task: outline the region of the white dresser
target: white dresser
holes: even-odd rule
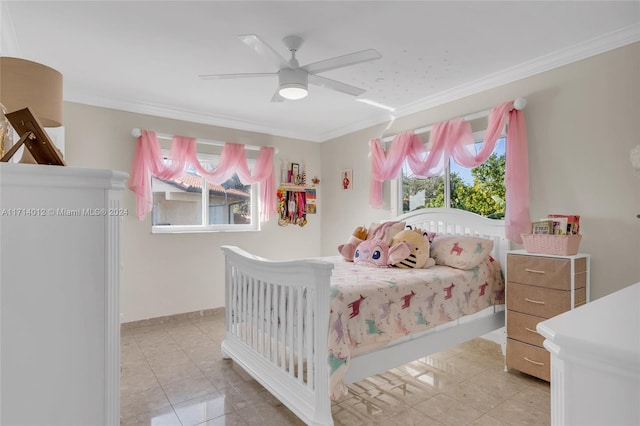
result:
[[[545,337],[544,346],[551,354],[551,424],[555,426],[600,426],[604,425],[621,426],[640,424],[640,282],[573,310],[539,323],[536,330]]]
[[[119,425],[119,230],[121,217],[129,212],[120,210],[119,198],[128,174],[121,172],[54,166],[0,163],[0,425]]]

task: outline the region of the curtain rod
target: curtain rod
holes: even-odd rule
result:
[[[463,121],[470,121],[485,117],[487,117],[491,111],[491,108],[483,111],[477,112],[463,117]],[[514,108],[518,110],[523,110],[527,104],[526,98],[519,97],[514,100]],[[425,127],[414,130],[414,134],[422,134],[427,133],[431,131],[434,125],[429,126]],[[398,134],[388,136],[381,139],[382,142],[389,142],[393,140]]]
[[[197,138],[196,143],[200,144],[223,147],[226,142],[214,140],[203,139]],[[173,139],[173,135],[162,133],[156,133],[156,137],[159,139],[171,140]],[[250,145],[245,145],[245,150],[259,151],[262,146]],[[138,138],[141,134],[141,129],[137,128],[133,128],[131,132],[132,136]],[[279,150],[275,147],[275,153],[277,154]]]

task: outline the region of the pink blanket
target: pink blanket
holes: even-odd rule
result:
[[[427,269],[372,268],[347,262],[340,257],[330,258],[335,264],[331,281],[331,309],[329,327],[329,339],[330,393],[333,401],[346,394],[347,390],[343,380],[352,356],[387,344],[405,335],[420,332],[468,314],[472,314],[492,305],[504,303],[504,281],[497,261],[489,258],[473,269],[464,271],[445,266],[437,266]]]

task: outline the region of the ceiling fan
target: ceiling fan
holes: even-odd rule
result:
[[[308,64],[300,67],[295,55],[304,40],[300,37],[292,35],[284,38],[283,42],[291,53],[291,57],[288,61],[257,35],[250,34],[237,36],[240,40],[266,59],[278,66],[278,71],[269,73],[245,73],[200,75],[199,77],[206,80],[213,79],[240,78],[278,76],[279,86],[272,98],[271,102],[281,102],[287,99],[294,100],[304,98],[308,93],[308,83],[310,83],[351,95],[356,96],[363,94],[366,90],[344,83],[317,75],[319,73],[339,68],[379,59],[381,55],[374,49],[369,49]]]

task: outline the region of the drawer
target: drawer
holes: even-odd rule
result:
[[[550,354],[546,349],[524,343],[511,339],[507,339],[507,350],[506,361],[508,369],[515,369],[550,382]]]
[[[555,316],[571,309],[571,291],[560,290],[508,282],[506,291],[507,295],[507,309],[547,319]],[[575,291],[575,301],[577,306],[585,303],[586,299],[586,288],[582,288]]]
[[[547,287],[564,290],[570,290],[571,282],[571,260],[569,259],[521,255],[513,255],[511,254],[507,256],[507,277],[508,281],[524,284]],[[586,287],[586,258],[575,259],[575,288],[579,288]]]
[[[536,331],[536,325],[546,319],[509,310],[507,313],[507,337],[526,343],[542,347],[544,339],[545,338]]]

